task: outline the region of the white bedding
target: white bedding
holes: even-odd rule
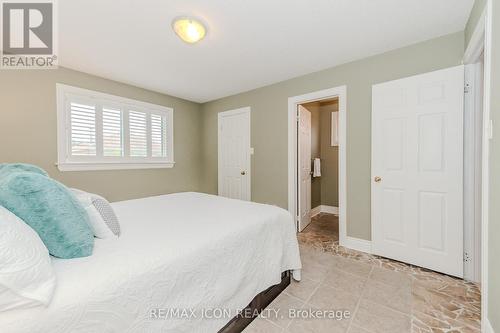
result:
[[[301,268],[298,246],[292,218],[288,212],[277,207],[246,202],[197,193],[180,193],[115,203],[113,205],[121,224],[122,234],[118,239],[97,239],[92,257],[71,260],[53,259],[57,280],[56,292],[49,307],[5,312],[0,314],[0,332],[46,333],[77,332],[216,332],[228,322],[230,318],[212,319],[202,319],[199,312],[196,318],[184,319],[150,319],[150,311],[156,308],[207,309],[214,308],[237,309],[244,308],[258,293],[279,282],[281,271]]]

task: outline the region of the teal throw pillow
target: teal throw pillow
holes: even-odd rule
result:
[[[93,250],[94,242],[94,235],[90,228],[87,213],[70,191],[62,184],[39,173],[29,172],[10,172],[10,174],[0,177],[0,204],[20,218],[37,232],[51,254],[56,257],[66,259],[90,256]]]

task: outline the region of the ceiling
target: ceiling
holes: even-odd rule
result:
[[[59,65],[197,102],[205,102],[274,83],[443,35],[463,30],[474,0],[233,0],[59,0]],[[199,18],[208,25],[208,33],[205,39],[194,45],[185,44],[172,32],[171,23],[174,17],[191,15]]]

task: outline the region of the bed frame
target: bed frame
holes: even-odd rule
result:
[[[286,271],[282,273],[281,279],[281,283],[277,284],[258,294],[250,303],[243,311],[250,311],[247,313],[259,313],[269,305],[291,282],[291,271]],[[257,316],[249,317],[238,315],[232,319],[229,323],[224,326],[218,333],[239,333],[243,331],[245,327],[249,325]]]

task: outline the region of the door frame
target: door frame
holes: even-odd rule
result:
[[[472,61],[475,63],[465,64],[465,83],[464,106],[464,279],[476,282],[480,282],[481,244],[481,211],[482,178],[477,170],[482,170],[482,148],[479,149],[478,144],[482,147],[483,137],[482,129],[483,125],[481,121],[483,114],[483,91],[481,79],[481,74],[483,67],[479,62],[480,53]]]
[[[220,149],[221,145],[221,134],[220,136],[221,128],[221,120],[223,117],[236,115],[241,114],[248,114],[248,148],[247,152],[248,158],[247,157],[248,164],[246,169],[247,171],[246,175],[248,184],[247,189],[248,189],[246,194],[249,201],[251,201],[251,164],[251,108],[250,106],[221,112],[218,113],[218,122],[217,126],[218,140],[217,149],[218,147],[218,195],[221,195],[220,190],[222,187],[222,171],[220,167],[222,154]]]
[[[294,218],[297,227],[298,223],[298,206],[297,202],[298,194],[298,176],[297,163],[298,155],[297,151],[298,143],[297,126],[298,118],[297,107],[300,104],[338,97],[339,99],[339,245],[345,246],[347,239],[346,229],[347,207],[346,166],[347,162],[346,153],[346,145],[347,137],[346,132],[347,88],[346,85],[317,91],[288,98],[288,210]]]
[[[488,319],[488,240],[489,206],[489,141],[492,135],[491,130],[490,112],[491,62],[492,28],[492,1],[488,0],[485,8],[475,28],[468,46],[464,54],[463,60],[464,64],[472,64],[477,62],[482,52],[484,51],[484,58],[483,99],[483,121],[482,144],[482,168],[481,193],[482,197],[481,204],[481,315],[482,331],[487,332],[494,332]]]

